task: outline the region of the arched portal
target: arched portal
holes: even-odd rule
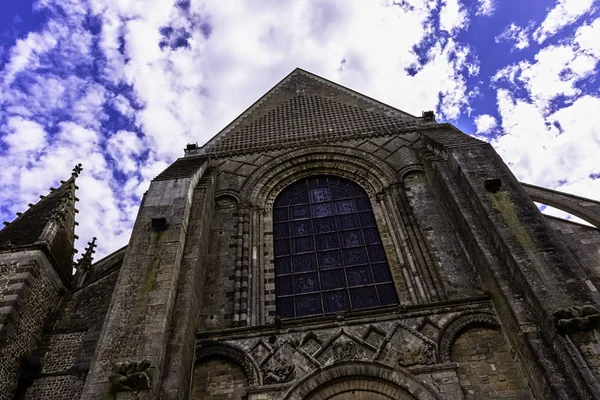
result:
[[[353,360],[353,361],[339,362],[318,370],[307,376],[289,389],[282,399],[287,400],[347,400],[351,399],[366,400],[437,400],[438,398],[429,388],[417,380],[404,370],[399,370],[378,362]]]
[[[376,379],[350,378],[332,382],[332,383],[319,388],[313,393],[306,397],[306,400],[413,400],[416,398],[405,390],[386,381]]]

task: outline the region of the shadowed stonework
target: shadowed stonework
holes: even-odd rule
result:
[[[77,167],[69,180],[16,219],[0,235],[0,399],[80,399],[329,400],[600,399],[600,233],[597,216],[600,202],[519,183],[490,145],[464,134],[449,124],[438,124],[431,112],[413,116],[308,73],[298,68],[203,146],[188,144],[184,155],[154,179],[144,197],[128,246],[92,264],[95,243],[93,239],[72,272]],[[543,216],[531,199],[584,216],[592,227]]]

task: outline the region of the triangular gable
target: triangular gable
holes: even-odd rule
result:
[[[202,147],[198,153],[224,156],[322,143],[324,140],[333,141],[347,140],[367,135],[378,136],[411,131],[423,125],[425,120],[396,109],[301,69],[296,69]]]

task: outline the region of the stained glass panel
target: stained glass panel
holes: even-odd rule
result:
[[[386,258],[384,250],[382,246],[380,245],[370,245],[369,247],[368,245],[368,250],[371,263],[372,262],[379,262],[386,261]]]
[[[276,293],[281,296],[289,295],[293,294],[292,281],[292,277],[290,276],[281,276],[283,277],[278,277],[278,279],[276,279]]]
[[[339,250],[334,251],[318,252],[318,263],[320,269],[328,269],[340,267],[342,266],[342,259],[341,254]]]
[[[337,291],[324,293],[323,298],[324,307],[326,313],[330,313],[341,312],[348,310],[350,308],[348,302],[348,295],[346,290],[341,290]]]
[[[275,256],[281,256],[290,254],[289,239],[284,239],[282,240],[275,240],[274,243]]]
[[[293,198],[290,202],[290,204],[305,204],[309,202],[308,199],[308,194],[305,192],[301,192]]]
[[[386,262],[382,264],[376,264],[372,265],[373,277],[374,275],[375,282],[388,282],[392,281],[392,278],[389,267]]]
[[[335,208],[336,214],[348,214],[352,213],[356,211],[355,208],[353,200],[349,199],[351,200],[344,200],[335,202]]]
[[[311,206],[312,212],[312,217],[315,218],[321,217],[325,217],[333,215],[333,208],[331,203],[319,203]]]
[[[366,228],[362,230],[366,244],[376,244],[381,242],[381,240],[378,232],[376,228]]]
[[[318,250],[326,250],[330,249],[339,248],[338,233],[332,233],[330,234],[326,234],[316,235],[316,245]]]
[[[291,235],[294,236],[302,236],[307,235],[312,233],[312,225],[310,220],[303,220],[301,221],[297,221],[291,222]]]
[[[284,221],[288,220],[288,209],[286,208],[275,208],[274,211],[274,220],[277,221]]]
[[[290,207],[290,213],[291,219],[300,219],[309,218],[310,214],[309,213],[309,207],[306,205],[301,205],[303,206],[298,206]]]
[[[398,304],[398,299],[395,288],[394,288],[393,284],[388,284],[384,285],[378,285],[377,288],[379,295],[380,303],[383,305],[394,304]]]
[[[318,291],[320,287],[317,273],[309,273],[307,274],[294,275],[294,288],[296,294],[304,293]]]
[[[364,247],[345,249],[341,252],[343,253],[344,264],[349,266],[354,265],[364,264],[368,263],[367,255]]]
[[[284,189],[275,200],[273,211],[273,220],[275,287],[277,314],[283,318],[291,318],[349,311],[399,303],[369,198],[361,187],[350,181],[340,178],[320,176],[301,180]]]
[[[274,224],[274,233],[275,237],[282,238],[289,236],[289,224],[287,223],[281,223],[277,224]]]
[[[276,306],[278,315],[282,318],[290,318],[294,317],[294,304],[293,297],[286,297],[282,298],[278,298],[276,302]]]
[[[322,314],[321,300],[321,296],[318,294],[312,294],[314,295],[296,296],[296,316],[305,316],[318,314]]]
[[[314,254],[306,254],[304,255],[300,255],[292,257],[292,267],[294,273],[298,273],[312,271],[317,269],[315,261],[315,257]]]
[[[315,233],[332,232],[336,230],[336,228],[335,221],[333,217],[328,217],[326,218],[321,218],[313,219],[313,223]]]
[[[323,202],[330,201],[331,198],[329,190],[325,187],[320,188],[311,189],[310,192],[310,198],[312,203],[318,203]]]
[[[360,216],[361,226],[366,227],[374,226],[376,225],[373,213],[371,212],[363,212],[359,214]]]
[[[321,272],[321,276],[322,288],[324,290],[337,289],[342,288],[346,286],[346,281],[344,275],[344,269],[335,269],[333,270],[329,270]]]
[[[356,207],[358,211],[366,211],[371,210],[371,205],[369,199],[366,197],[360,197],[355,199],[355,201]]]
[[[360,230],[357,230],[353,231],[349,231],[340,233],[340,235],[342,242],[342,247],[353,247],[358,246],[363,244],[362,235],[361,231]]]
[[[363,266],[361,267],[347,268],[347,278],[349,286],[360,286],[372,283],[371,275],[368,266]]]
[[[288,274],[291,273],[290,262],[290,258],[288,257],[278,257],[277,259],[276,257],[274,264],[275,270],[275,274],[278,275]]]
[[[378,301],[376,292],[375,287],[371,286],[367,286],[362,288],[350,289],[350,296],[353,308],[358,309],[369,308],[378,305]]]
[[[291,250],[292,254],[297,254],[309,252],[313,251],[313,236],[309,236],[305,237],[291,238]]]
[[[348,215],[341,215],[336,217],[337,225],[339,229],[346,230],[354,229],[359,228],[358,217],[356,214],[352,214]]]

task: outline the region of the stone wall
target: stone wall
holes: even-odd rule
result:
[[[477,276],[464,252],[464,248],[451,222],[446,216],[433,188],[423,173],[411,173],[404,177],[404,187],[411,210],[415,216],[414,229],[421,230],[427,251],[431,253],[431,258],[437,272],[436,279],[440,279],[443,284],[444,294],[451,299],[483,294]]]
[[[426,390],[444,399],[463,399],[463,389],[468,392],[468,388],[459,386],[462,356],[469,354],[467,350],[457,351],[455,340],[464,330],[482,323],[497,327],[498,323],[488,301],[451,303],[444,307],[417,307],[411,310],[393,310],[356,313],[345,318],[328,317],[314,318],[302,321],[289,321],[279,328],[266,326],[260,329],[246,329],[227,332],[207,332],[199,335],[196,354],[197,358],[193,387],[195,394],[207,389],[202,380],[206,378],[208,371],[229,371],[231,361],[243,371],[250,399],[283,398],[319,374],[344,363],[353,366],[370,365],[375,375],[385,370],[400,371],[408,382],[414,379],[422,383]],[[527,386],[510,355],[510,349],[502,340],[497,332],[492,330],[501,339],[492,343],[478,342],[479,346],[489,346],[489,357],[498,357],[496,370],[489,372],[488,377],[500,382],[505,379],[509,370],[513,375],[507,378],[519,377],[518,386],[513,385],[505,390],[519,390]],[[401,389],[412,390],[414,384],[406,383]],[[229,372],[222,372],[224,379],[232,379]],[[213,395],[221,393],[217,386],[213,386]],[[218,363],[227,358],[228,363]],[[456,364],[455,355],[461,362]],[[241,388],[234,393],[241,394]]]
[[[600,229],[595,227],[587,226],[556,218],[552,217],[546,217],[549,224],[560,237],[570,250],[591,273],[590,280],[598,290],[600,287]]]
[[[191,392],[191,400],[243,400],[247,399],[248,383],[245,374],[241,367],[230,360],[225,358],[212,358],[206,360],[194,370],[193,382]]]
[[[207,257],[208,264],[213,266],[207,273],[202,312],[200,314],[200,326],[206,330],[227,328],[233,326],[233,302],[235,279],[235,270],[236,262],[242,262],[237,257],[238,242],[242,239],[238,230],[240,222],[239,221],[238,206],[234,199],[225,197],[216,200],[216,205],[211,224],[209,251]]]
[[[42,399],[46,400],[78,398],[80,394],[95,351],[98,338],[101,330],[118,273],[119,261],[116,265],[112,265],[108,273],[65,297],[61,306],[54,315],[56,320],[48,324],[34,355],[34,361],[39,367],[39,372],[32,376],[33,380],[26,389],[24,399]]]
[[[36,345],[41,337],[43,327],[48,315],[54,311],[59,300],[59,284],[56,276],[50,276],[52,267],[41,251],[30,251],[2,254],[0,270],[4,278],[3,290],[0,294],[0,329],[1,333],[0,340],[0,399],[7,399],[12,398],[13,391],[19,391],[24,382],[18,382],[20,376],[23,371],[22,381],[32,372],[24,369],[33,367],[32,358]]]
[[[496,399],[525,400],[533,398],[529,390],[526,379],[518,364],[513,358],[499,331],[484,326],[480,327],[476,326],[461,334],[452,345],[451,359],[458,364],[457,372],[460,385],[465,396],[465,400]]]

